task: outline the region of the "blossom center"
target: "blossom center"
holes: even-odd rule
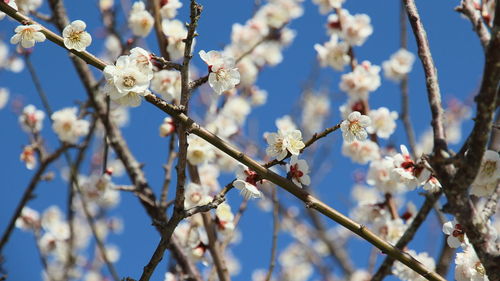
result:
[[[125,76],[127,77],[124,77],[123,81],[123,85],[128,88],[129,88],[133,87],[136,83],[136,79],[134,77],[130,76]]]
[[[484,172],[485,176],[489,176],[489,177],[493,176],[494,173],[497,167],[497,165],[496,161],[487,161],[484,163],[483,170],[483,174]]]
[[[76,42],[81,40],[81,34],[84,32],[82,31],[73,31],[69,37],[69,40],[73,42]]]
[[[252,184],[252,185],[256,185],[256,184],[259,179],[259,177],[256,172],[248,170],[245,170],[245,174],[248,176],[245,179],[246,182]]]
[[[298,179],[302,177],[304,173],[300,170],[299,169],[298,164],[295,164],[290,167],[290,174],[292,178],[294,178]]]

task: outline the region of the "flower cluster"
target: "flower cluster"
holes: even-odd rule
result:
[[[127,106],[139,106],[141,102],[141,97],[149,93],[149,84],[153,77],[153,67],[149,59],[149,53],[142,48],[136,47],[131,50],[131,54],[127,56],[120,56],[114,65],[110,65],[106,66],[103,72],[106,80],[106,84],[104,90],[110,97],[114,101],[119,104]]]
[[[389,60],[382,63],[382,67],[384,71],[384,75],[389,79],[396,81],[402,80],[412,69],[413,64],[415,59],[414,55],[405,49],[400,49],[395,53],[391,56]]]
[[[129,27],[134,35],[142,37],[147,37],[151,30],[154,24],[154,19],[152,15],[145,9],[145,4],[141,1],[136,1],[132,6],[128,20]]]

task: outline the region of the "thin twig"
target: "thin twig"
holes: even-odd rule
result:
[[[469,0],[462,0],[460,6],[456,7],[455,10],[461,13],[467,17],[470,21],[472,25],[473,29],[477,34],[480,40],[482,46],[485,52],[486,52],[487,47],[491,37],[489,30],[479,12],[474,8],[474,4]]]
[[[409,96],[408,92],[409,90],[408,83],[409,77],[406,73],[400,83],[401,97],[401,115],[400,117],[403,123],[412,155],[415,160],[417,158],[416,151],[416,142],[414,129],[410,119],[409,104]],[[407,18],[404,4],[401,1],[400,6],[400,47],[403,49],[407,49]]]
[[[273,213],[273,226],[272,239],[271,254],[270,261],[267,274],[265,279],[266,281],[270,281],[272,276],[273,271],[275,267],[276,262],[277,246],[277,241],[279,229],[280,228],[279,223],[279,203],[277,195],[277,191],[276,188],[272,188]]]
[[[61,156],[67,149],[72,146],[65,144],[59,148],[51,154],[44,159],[42,159],[40,165],[35,173],[31,179],[19,203],[18,204],[14,213],[10,220],[8,225],[4,232],[0,241],[0,253],[8,241],[13,230],[15,226],[15,223],[28,201],[33,198],[33,193],[35,189],[40,181],[43,175],[50,164]]]

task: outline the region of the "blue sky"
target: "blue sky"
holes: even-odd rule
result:
[[[483,61],[482,50],[469,22],[460,17],[453,9],[460,1],[417,1],[436,65],[444,102],[451,97],[470,97],[480,83]],[[328,40],[324,28],[326,16],[318,14],[318,8],[308,0],[304,2],[305,14],[289,26],[298,32],[293,44],[284,51],[284,61],[276,67],[263,69],[256,84],[269,92],[267,104],[254,110],[246,123],[255,125],[259,133],[276,130],[273,120],[290,112],[315,63],[316,53],[312,45]],[[124,218],[125,227],[123,234],[111,236],[109,241],[121,247],[121,258],[117,265],[119,275],[137,278],[153,252],[159,238],[137,199],[124,192],[120,206],[110,213]],[[7,107],[0,111],[1,146],[0,177],[1,196],[0,229],[4,229],[33,172],[26,169],[19,159],[22,146],[29,141],[18,125],[16,114]],[[144,169],[151,185],[158,192],[161,185],[168,144],[156,134],[164,114],[146,102],[140,107],[131,110],[131,121],[123,131],[132,151],[140,162],[146,163]],[[49,42],[36,45],[32,58],[54,109],[73,105],[85,99],[85,93],[64,50]],[[399,48],[399,0],[376,1],[347,0],[345,6],[351,13],[366,13],[372,18],[374,33],[363,46],[355,49],[358,60],[368,60],[379,65]],[[204,8],[199,25],[195,55],[200,50],[220,49],[230,41],[231,25],[236,22],[243,23],[252,16],[253,2],[228,0],[208,1],[200,1]],[[242,266],[242,272],[233,280],[248,280],[253,268],[267,268],[270,250],[272,223],[270,214],[261,212],[252,201],[240,225],[244,241],[233,249]],[[352,163],[340,154],[341,139],[338,134],[321,141],[334,142],[329,156],[332,160],[332,169],[314,188],[317,196],[346,214],[350,205],[349,193],[353,171],[367,168]],[[10,280],[40,280],[41,265],[35,252],[33,236],[16,229],[4,253],[6,258],[5,268],[9,270]],[[416,61],[410,80],[410,94],[412,119],[418,136],[429,126],[430,120],[424,78],[420,62]],[[88,51],[99,54],[102,50],[102,39],[96,1],[66,1],[70,18],[85,20],[94,40]],[[42,107],[27,70],[19,74],[0,72],[0,87],[9,87],[12,97]],[[53,204],[65,207],[67,186],[58,176],[55,181],[38,185],[35,198],[28,205],[40,211]],[[441,246],[440,227],[432,213],[428,221],[418,233],[416,240],[409,247],[436,256]],[[341,73],[325,68],[318,74],[316,87],[327,87],[332,94],[332,123],[340,119],[338,108],[346,99],[337,87]],[[383,78],[381,87],[371,95],[370,103],[373,108],[384,106],[396,111],[400,111],[399,86]],[[368,243],[355,239],[349,243],[349,251],[356,265],[365,267],[370,249]],[[3,20],[0,24],[0,38],[8,43],[16,24],[9,20]],[[51,148],[56,147],[57,141],[46,118],[44,125],[44,133]],[[390,141],[397,144],[407,142],[399,122],[399,129]],[[166,262],[162,261],[152,280],[162,280],[166,269]],[[227,200],[236,209],[241,199],[236,192],[231,192]],[[179,19],[188,20],[187,1],[183,1],[185,6],[180,10]],[[155,37],[152,32],[146,43],[157,53]],[[409,50],[416,54],[414,39],[409,28]],[[291,239],[281,235],[279,242],[281,250]],[[419,206],[423,200],[414,192],[409,196]],[[54,172],[66,164],[59,160],[52,168]],[[201,59],[194,57],[194,64],[204,69]],[[232,175],[223,175],[220,184],[224,184]],[[289,199],[287,203],[302,206],[296,199]],[[470,122],[464,125],[464,135],[470,130]],[[124,176],[116,181],[122,184],[128,184]],[[329,228],[337,225],[332,222],[328,222]],[[281,197],[290,197],[281,191]],[[41,11],[49,12],[45,5]]]

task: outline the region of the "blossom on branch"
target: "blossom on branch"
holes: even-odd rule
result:
[[[398,113],[395,111],[389,111],[389,109],[385,107],[381,107],[375,110],[371,110],[368,114],[371,120],[371,123],[369,127],[367,127],[367,132],[371,134],[375,134],[379,137],[384,139],[388,139],[394,132],[396,128],[396,121],[398,118]]]
[[[275,158],[280,161],[284,159],[289,152],[293,155],[299,155],[300,151],[305,147],[305,145],[302,140],[302,134],[300,130],[291,130],[283,132],[283,131],[279,129],[277,133],[271,133],[267,134],[266,139],[268,146],[266,150],[266,154],[270,157]]]
[[[43,125],[43,121],[45,117],[45,113],[41,110],[37,110],[35,106],[30,104],[24,107],[22,112],[18,119],[22,129],[26,132],[28,132],[37,133],[41,131]]]
[[[221,94],[226,91],[234,88],[240,81],[240,75],[237,68],[235,66],[235,62],[233,58],[226,56],[221,53],[217,51],[209,51],[208,53],[202,50],[198,53],[202,59],[208,66],[209,71],[209,75],[208,82],[211,87],[217,94]]]
[[[120,56],[114,65],[107,65],[103,72],[106,80],[106,84],[104,90],[110,97],[114,101],[122,105],[129,106],[136,106],[140,105],[142,96],[149,92],[148,89],[150,80],[149,71],[145,72],[141,69],[132,56]]]
[[[176,17],[177,13],[177,10],[183,6],[183,4],[178,0],[160,0],[160,13],[163,18],[171,19]]]
[[[162,30],[168,41],[167,52],[169,53],[171,60],[178,60],[184,56],[185,43],[184,40],[187,36],[187,30],[182,22],[178,20],[172,20],[164,19],[162,22]],[[195,44],[195,39],[193,39],[192,49]]]
[[[315,43],[314,47],[318,54],[318,59],[323,67],[328,65],[334,69],[339,71],[343,71],[345,65],[349,64],[351,59],[348,53],[349,49],[349,45],[347,43],[338,41],[338,37],[335,34],[330,37],[330,41],[326,42],[324,45],[316,44]]]
[[[406,265],[398,261],[396,261],[393,266],[392,273],[403,281],[423,281],[428,280],[418,273],[414,271]],[[406,252],[412,257],[425,266],[428,270],[435,271],[435,263],[434,259],[425,252],[418,254],[413,250],[410,250]]]
[[[356,139],[360,141],[364,141],[368,135],[366,129],[371,123],[370,117],[363,115],[357,111],[353,111],[355,112],[350,113],[347,119],[342,122],[340,127],[343,135],[344,141],[348,143],[352,142]]]
[[[80,52],[85,51],[86,47],[90,46],[92,39],[89,33],[85,31],[86,25],[84,21],[79,20],[75,20],[69,25],[64,28],[62,34],[64,39],[64,43],[65,47],[69,49],[73,49]]]
[[[389,60],[382,63],[382,69],[383,67],[385,77],[392,80],[397,82],[402,80],[412,69],[413,64],[416,57],[410,52],[405,49],[400,49],[395,53],[391,56]]]
[[[20,44],[24,48],[30,48],[34,46],[36,42],[41,42],[45,41],[46,37],[41,31],[42,27],[36,24],[29,25],[19,25],[15,30],[16,34],[11,37],[10,43],[15,44]]]
[[[465,248],[469,245],[469,241],[462,226],[454,219],[453,221],[449,221],[444,224],[442,228],[442,230],[444,234],[448,235],[447,239],[447,243],[449,247],[454,248],[462,247]]]
[[[234,187],[240,190],[240,194],[242,194],[245,199],[260,198],[263,196],[262,192],[256,186],[262,184],[262,180],[256,172],[249,169],[245,166],[240,163],[236,171],[236,176],[237,180],[234,181],[233,184]]]
[[[143,37],[147,37],[151,30],[154,24],[154,19],[150,13],[145,9],[145,5],[143,1],[138,1],[133,4],[128,20],[128,25],[132,32],[136,36]]]
[[[37,160],[35,154],[35,147],[32,145],[28,145],[24,147],[23,150],[20,155],[20,160],[25,163],[27,169],[32,170],[36,167],[37,163]]]
[[[287,173],[288,177],[293,181],[293,183],[300,187],[303,187],[303,185],[309,185],[311,181],[309,175],[309,167],[306,161],[302,159],[300,161],[296,155],[292,155],[291,158],[290,163],[286,165]]]
[[[352,72],[345,74],[341,76],[341,81],[339,85],[340,89],[348,94],[351,99],[356,100],[363,100],[368,98],[368,94],[378,89],[381,84],[381,81],[379,73],[380,71],[380,67],[376,65],[372,65],[369,61],[363,61],[362,63],[357,65]]]
[[[76,106],[71,108],[65,108],[61,110],[54,112],[51,116],[53,123],[52,128],[56,133],[61,141],[66,142],[73,144],[77,142],[80,137],[87,134],[89,129],[89,122],[86,120],[78,119],[77,114],[76,116],[77,110]]]

